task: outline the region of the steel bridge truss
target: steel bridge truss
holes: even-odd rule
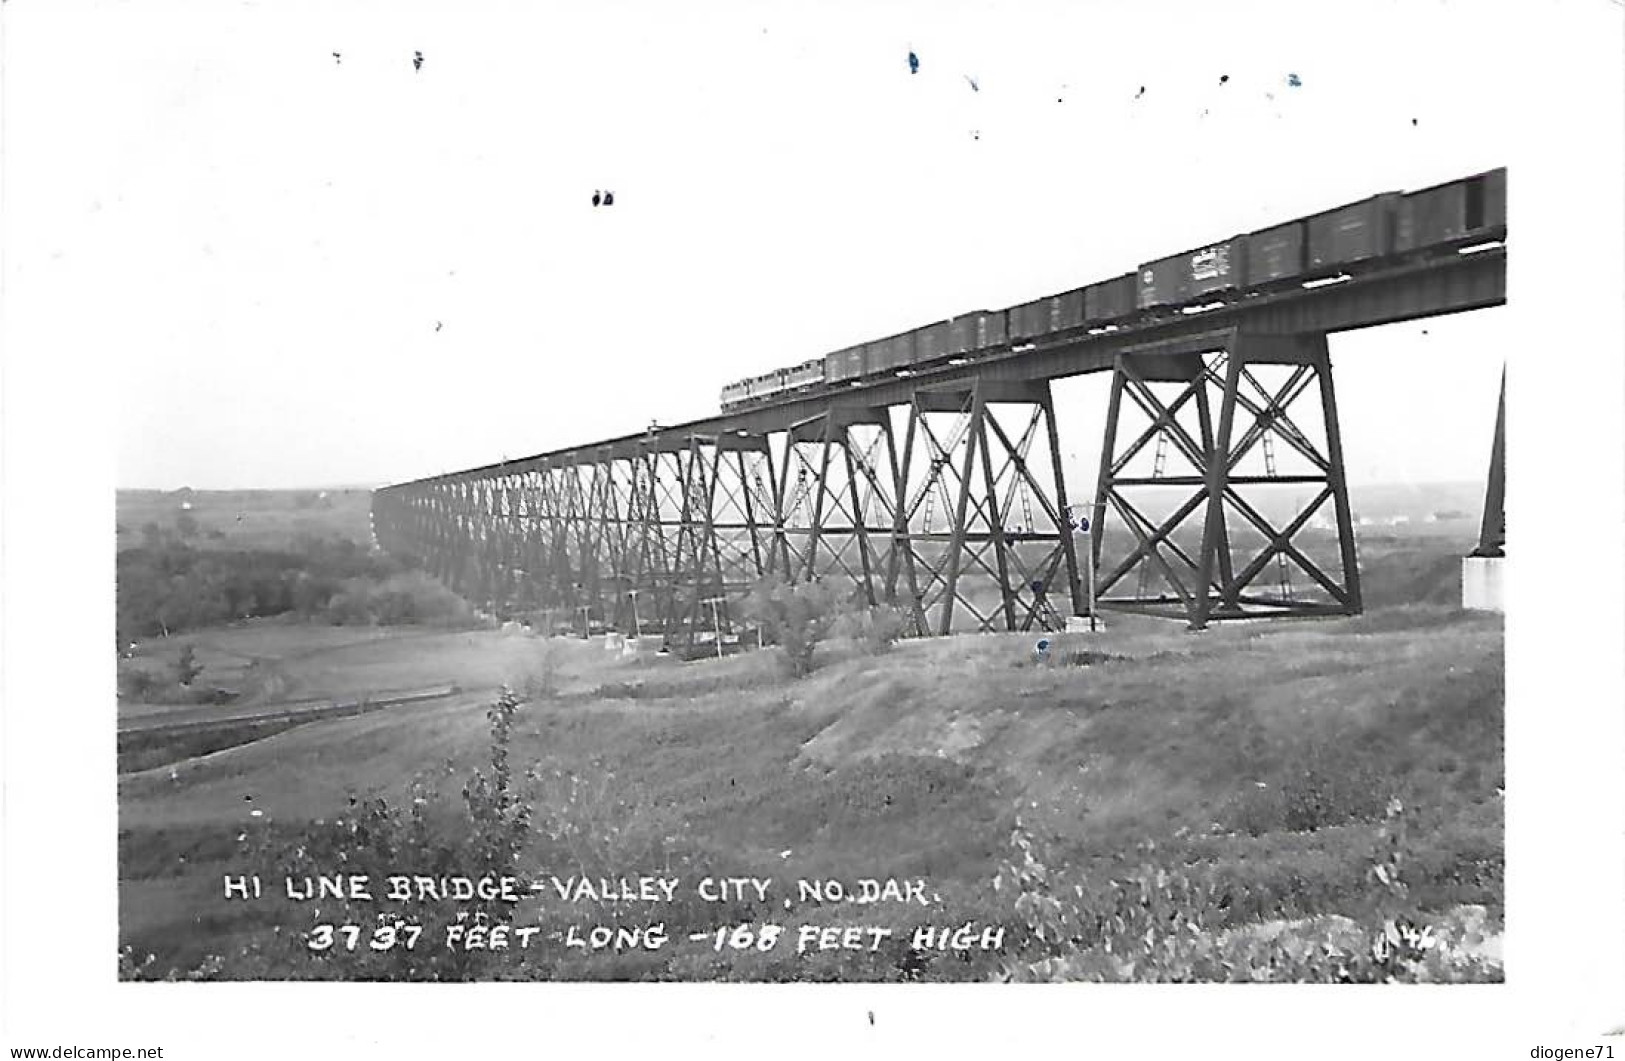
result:
[[[739,602],[764,577],[799,583],[832,578],[851,586],[856,603],[899,607],[919,634],[1057,629],[1068,615],[1086,615],[1049,382],[976,377],[914,386],[905,406],[834,400],[818,414],[769,433],[666,433],[378,492],[373,518],[380,547],[416,558],[455,591],[495,614],[538,616],[547,629],[657,635],[676,651],[720,651],[749,633]],[[1219,619],[1359,613],[1361,591],[1329,356],[1324,334],[1257,334],[1231,330],[1126,347],[1115,356],[1089,540],[1098,607],[1178,617],[1197,629]]]
[[[999,383],[975,378],[962,384],[917,389],[911,401],[898,483],[903,504],[897,512],[886,598],[907,606],[918,632],[944,634],[954,631],[956,613],[969,620],[959,628],[977,631],[1055,629],[1064,625],[1064,614],[1079,614],[1082,602],[1050,389],[1047,382]],[[1003,420],[994,414],[995,405],[1008,411]]]
[[[662,637],[666,646],[682,652],[720,651],[748,633],[739,602],[764,577],[796,583],[830,579],[852,586],[856,603],[896,606],[910,618],[914,632],[1053,629],[1083,608],[1049,384],[973,381],[919,389],[903,408],[834,403],[820,414],[778,432],[661,436],[507,466],[501,470],[379,492],[373,530],[382,549],[419,558],[427,570],[482,609],[499,616],[527,615],[550,632],[611,630]]]
[[[1181,617],[1196,629],[1218,619],[1358,613],[1363,608],[1330,363],[1324,335],[1261,335],[1233,332],[1217,343],[1183,340],[1121,352],[1115,359],[1095,502],[1092,547],[1099,607]],[[1108,514],[1129,531],[1128,547],[1111,556],[1106,551]],[[1296,502],[1296,514],[1286,517],[1282,505]]]

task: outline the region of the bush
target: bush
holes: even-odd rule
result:
[[[1011,841],[1016,856],[1002,865],[994,887],[1010,897],[1016,914],[1031,934],[1041,958],[1007,961],[999,978],[1024,981],[1099,980],[1149,982],[1234,981],[1309,982],[1481,982],[1501,980],[1500,966],[1478,950],[1487,932],[1483,907],[1462,907],[1441,916],[1424,916],[1411,900],[1402,875],[1409,856],[1402,804],[1390,799],[1371,859],[1370,878],[1386,899],[1376,915],[1363,921],[1334,915],[1294,921],[1233,923],[1227,909],[1232,903],[1231,888],[1202,867],[1185,865],[1169,868],[1147,863],[1125,878],[1101,887],[1069,882],[1066,873],[1050,870],[1046,848],[1018,819]],[[1149,856],[1155,847],[1148,843],[1140,849]]]
[[[187,644],[182,650],[176,664],[175,679],[178,685],[189,687],[192,683],[201,673],[203,668],[196,662],[195,649],[191,644]]]
[[[469,622],[473,614],[468,604],[436,579],[422,572],[415,571],[394,575],[380,582],[359,578],[347,580],[326,606],[325,613],[330,621],[338,625],[401,625],[423,623],[449,625]]]
[[[550,640],[544,638],[540,642],[535,654],[521,665],[507,684],[526,702],[554,699],[558,695],[561,664],[559,647]]]
[[[815,668],[814,654],[817,646],[832,633],[840,610],[840,596],[832,586],[821,581],[793,584],[774,578],[760,581],[743,603],[745,614],[762,628],[764,639],[779,646],[786,670],[792,678],[806,676]]]
[[[138,665],[120,666],[118,673],[118,686],[120,695],[126,698],[139,701],[146,700],[153,691],[164,684],[161,679]]]
[[[871,655],[887,653],[895,643],[907,634],[910,624],[907,616],[901,609],[888,605],[870,606],[861,603],[841,617],[835,626],[840,634],[853,640],[858,646]]]
[[[1275,831],[1308,832],[1355,822],[1370,822],[1382,819],[1386,800],[1384,774],[1345,749],[1340,751],[1333,745],[1315,745],[1305,750],[1296,766],[1263,783],[1264,787],[1251,790],[1232,802],[1228,816],[1233,827],[1256,837]]]

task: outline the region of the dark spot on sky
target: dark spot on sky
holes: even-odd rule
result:
[[[1290,87],[1301,87],[1302,82],[1298,75],[1290,72],[1287,78],[1287,82]]]
[[[968,83],[973,91],[979,91],[979,84],[976,78],[969,75],[964,75]]]
[[[437,320],[435,323],[435,331],[438,332],[442,329],[443,325],[442,322]]]
[[[420,70],[424,60],[422,51],[415,51],[414,54],[413,64],[415,70]]]
[[[972,133],[973,140],[979,140],[980,137],[979,130],[973,130]]]
[[[1227,83],[1229,79],[1229,74],[1222,74],[1219,79],[1219,83],[1221,86]]]
[[[336,51],[331,53],[335,60],[336,64],[341,63],[341,54]]]
[[[602,202],[602,195],[600,191],[596,190],[593,194],[591,202],[594,207],[600,206]]]
[[[1412,118],[1411,121],[1412,126],[1415,127],[1418,125],[1418,121],[1416,118]]]
[[[873,1011],[868,1011],[868,1020],[871,1026],[875,1025],[875,1020]]]
[[[919,67],[919,59],[915,52],[911,50],[908,55],[908,62],[911,74],[917,74]]]
[[[1146,86],[1141,85],[1139,88],[1137,93],[1135,97],[1137,99],[1142,98],[1146,91]]]
[[[606,190],[604,193],[603,201],[603,205],[607,207],[614,204],[614,192]]]

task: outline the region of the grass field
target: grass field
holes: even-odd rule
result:
[[[1034,666],[1028,637],[999,635],[907,642],[881,657],[833,644],[821,669],[797,682],[781,677],[771,652],[684,663],[658,658],[626,661],[593,643],[490,632],[357,638],[352,630],[229,631],[208,635],[220,665],[276,642],[292,688],[330,693],[425,681],[459,681],[472,690],[544,665],[558,672],[558,695],[521,708],[511,747],[516,770],[538,768],[540,814],[613,837],[591,866],[538,832],[527,854],[537,869],[633,874],[681,864],[688,872],[799,878],[925,878],[953,915],[1016,922],[991,887],[1018,816],[1046,841],[1050,865],[1083,881],[1116,879],[1150,857],[1158,866],[1195,867],[1229,884],[1225,926],[1366,912],[1378,896],[1368,873],[1384,801],[1397,794],[1413,816],[1417,904],[1426,911],[1477,903],[1500,918],[1502,653],[1499,621],[1416,604],[1345,621],[1222,627],[1196,636],[1157,620],[1120,620],[1088,641],[1092,666]],[[137,951],[184,970],[264,924],[221,900],[220,875],[250,872],[239,839],[250,827],[295,828],[344,816],[357,794],[406,803],[414,776],[461,777],[485,755],[489,693],[292,728],[259,741],[120,778],[121,938]],[[516,975],[563,977],[899,978],[895,955],[766,960],[549,954],[515,964]],[[928,979],[987,975],[987,963],[938,961]],[[681,913],[701,931],[722,911],[697,907]],[[727,910],[735,917],[791,916],[746,904]],[[1319,789],[1302,792],[1308,763],[1320,766]]]

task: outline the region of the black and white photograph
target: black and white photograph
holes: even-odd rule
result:
[[[453,4],[6,1],[0,12],[5,488],[5,1044],[13,1057],[428,1056],[487,1050],[720,1048],[789,1054],[1038,1051],[1360,1056],[1446,1047],[1469,1056],[1610,1058],[1625,1050],[1625,365],[1621,365],[1625,3],[1388,2]]]

